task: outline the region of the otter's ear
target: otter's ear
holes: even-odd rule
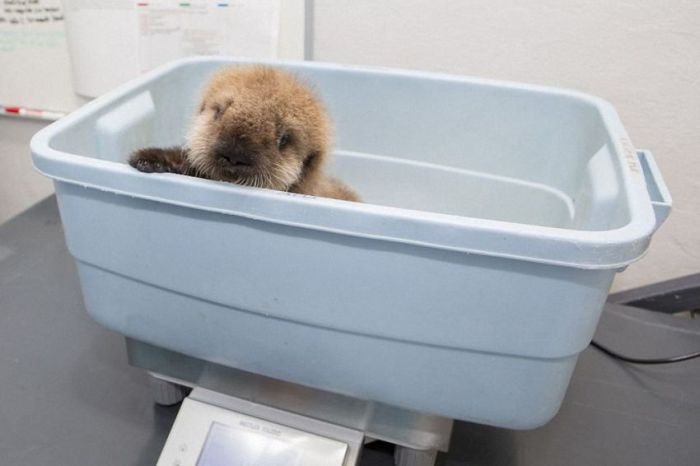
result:
[[[313,170],[321,165],[323,160],[323,153],[316,151],[311,151],[307,156],[303,163],[303,172],[305,173]]]

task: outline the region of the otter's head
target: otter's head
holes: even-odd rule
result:
[[[187,140],[188,159],[193,168],[206,177],[251,186],[280,190],[287,190],[318,170],[327,153],[330,142],[330,130],[328,118],[323,107],[311,91],[291,74],[267,66],[228,68],[217,73],[207,87]]]

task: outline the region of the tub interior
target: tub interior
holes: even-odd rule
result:
[[[357,190],[366,203],[453,215],[576,230],[607,230],[622,227],[630,221],[620,168],[598,107],[587,100],[569,95],[439,77],[424,78],[406,74],[387,74],[294,65],[286,67],[312,84],[328,109],[335,125],[335,156],[328,169]],[[151,146],[165,147],[182,144],[203,87],[210,74],[225,64],[216,61],[187,64],[118,98],[115,105],[101,107],[50,140],[52,148],[77,155],[124,163],[134,149]]]

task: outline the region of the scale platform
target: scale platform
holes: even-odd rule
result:
[[[451,419],[416,412],[384,404],[354,398],[281,381],[211,363],[132,339],[127,338],[127,351],[130,364],[151,372],[154,400],[163,406],[183,402],[157,466],[220,466],[234,464],[238,466],[351,466],[357,464],[363,444],[376,439],[395,444],[395,464],[399,466],[434,466],[438,451],[447,451],[453,424]]]

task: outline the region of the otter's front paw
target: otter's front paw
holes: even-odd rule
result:
[[[167,157],[167,153],[165,150],[156,148],[148,148],[139,150],[133,153],[129,160],[129,164],[133,167],[142,172],[151,173],[156,173],[171,172],[172,168],[171,164]]]

